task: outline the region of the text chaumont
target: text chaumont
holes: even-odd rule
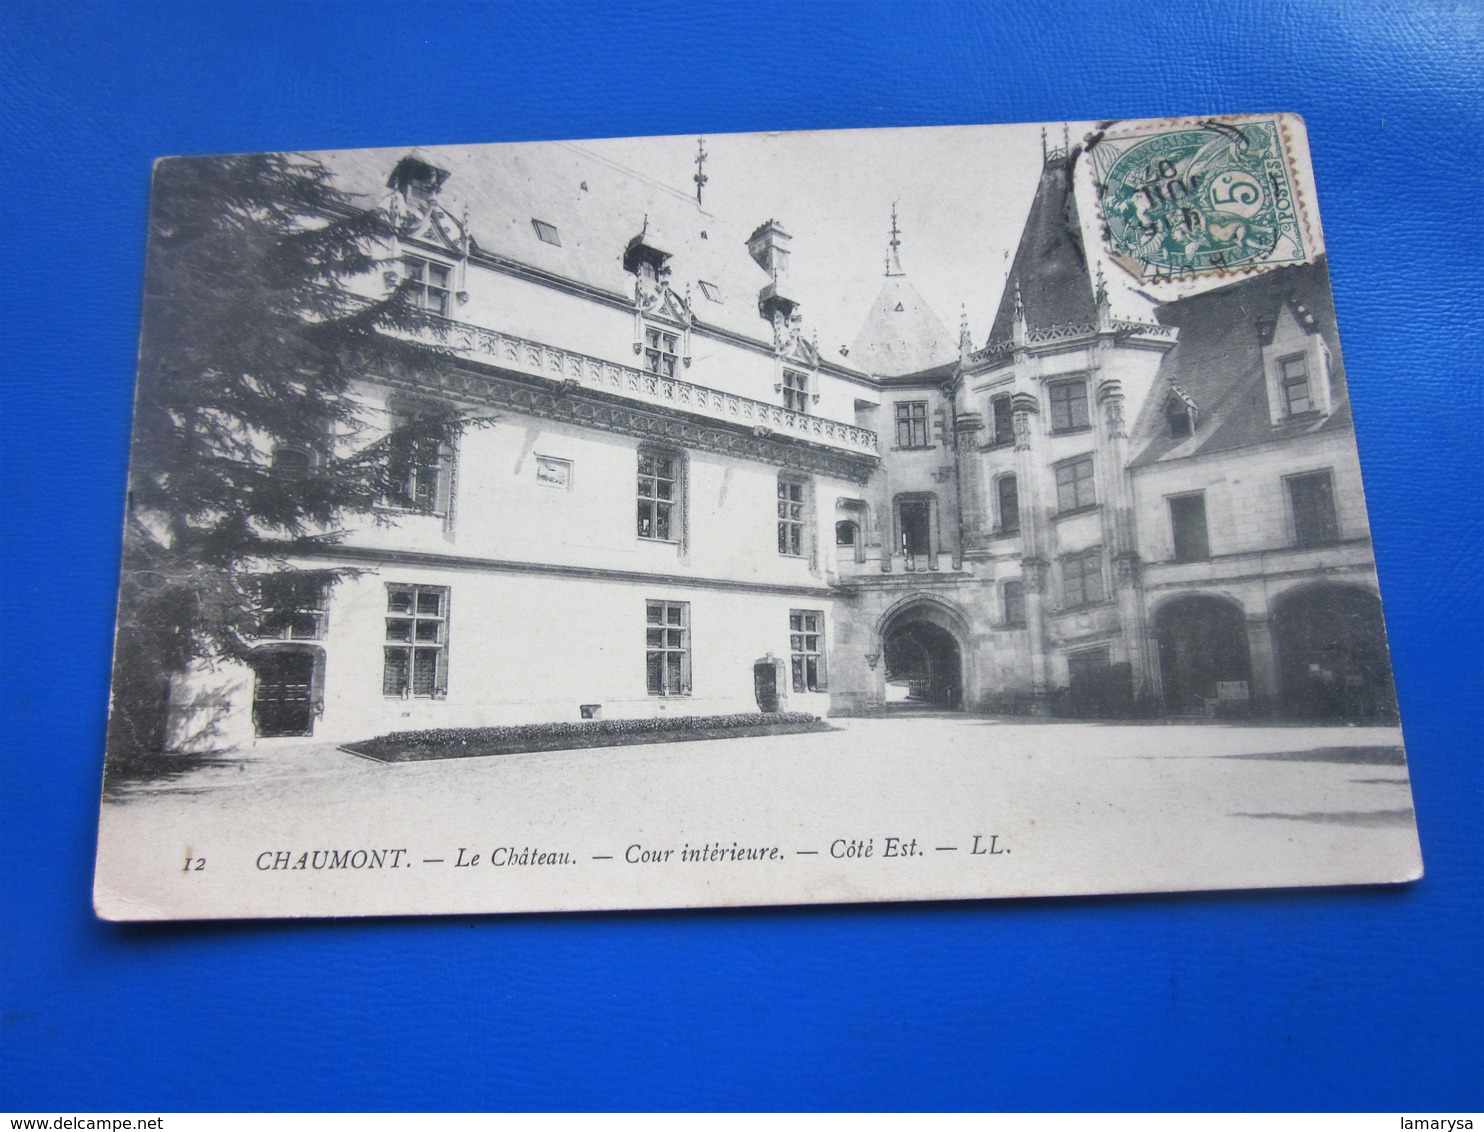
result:
[[[403,859],[408,850],[404,848],[387,849],[318,849],[295,852],[291,850],[265,850],[256,857],[256,868],[261,871],[281,871],[343,869],[368,870],[409,867],[411,863]]]

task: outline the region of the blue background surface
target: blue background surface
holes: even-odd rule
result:
[[[631,3],[607,8],[561,0],[510,7],[441,3],[76,6],[9,0],[0,13],[0,151],[4,151],[0,465],[4,476],[0,934],[0,1108],[31,1110],[625,1107],[1205,1108],[1442,1110],[1484,1107],[1481,972],[1481,436],[1484,424],[1480,203],[1484,57],[1481,5],[1034,3],[1004,6]],[[1309,123],[1427,867],[1423,882],[1397,889],[717,912],[121,928],[94,921],[89,903],[150,159],[177,153],[782,129],[1057,120],[1279,109],[1302,111]]]

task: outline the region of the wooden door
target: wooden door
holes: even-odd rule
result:
[[[256,675],[253,710],[256,733],[261,737],[312,735],[313,730],[312,687],[315,659],[313,654],[300,650],[269,652],[255,661]]]

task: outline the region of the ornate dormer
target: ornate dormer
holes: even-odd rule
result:
[[[667,287],[670,270],[668,264],[671,254],[659,248],[648,230],[647,216],[641,232],[630,240],[624,251],[623,266],[625,271],[636,276],[647,291],[657,293],[662,284]]]
[[[407,204],[418,211],[422,211],[432,204],[442,186],[450,175],[449,171],[437,167],[413,155],[407,155],[402,158],[393,169],[388,179],[387,185],[400,195]]]
[[[687,368],[691,365],[690,333],[693,317],[690,294],[680,295],[671,286],[670,254],[661,248],[650,231],[647,215],[640,232],[627,243],[623,256],[624,270],[635,276],[633,351],[642,357],[646,369],[655,374],[672,377],[676,375],[677,362]]]
[[[1276,427],[1309,423],[1325,418],[1333,411],[1335,398],[1333,386],[1331,354],[1315,318],[1302,302],[1290,295],[1281,302],[1275,316],[1257,319],[1256,328],[1261,349],[1271,422]]]
[[[392,170],[387,182],[390,192],[385,204],[395,232],[391,257],[401,260],[401,272],[388,271],[386,279],[389,286],[410,285],[415,305],[444,317],[451,314],[449,297],[456,297],[459,303],[467,302],[467,266],[471,248],[467,211],[457,217],[440,201],[440,192],[450,173],[415,156],[407,154]]]
[[[791,237],[778,221],[770,219],[755,230],[747,241],[748,251],[754,261],[768,273],[770,280],[759,292],[759,315],[774,325],[775,340],[780,332],[780,324],[788,324],[800,304],[788,294],[787,269]]]
[[[817,334],[812,338],[805,338],[800,317],[796,313],[784,323],[775,326],[775,392],[781,395],[785,408],[806,414],[820,398],[818,373],[819,357]]]

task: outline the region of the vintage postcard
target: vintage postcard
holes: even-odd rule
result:
[[[129,498],[95,889],[97,914],[115,920],[463,913],[943,899],[1405,882],[1423,870],[1309,151],[1301,119],[1275,114],[1204,119],[662,138],[162,159],[154,175]]]

